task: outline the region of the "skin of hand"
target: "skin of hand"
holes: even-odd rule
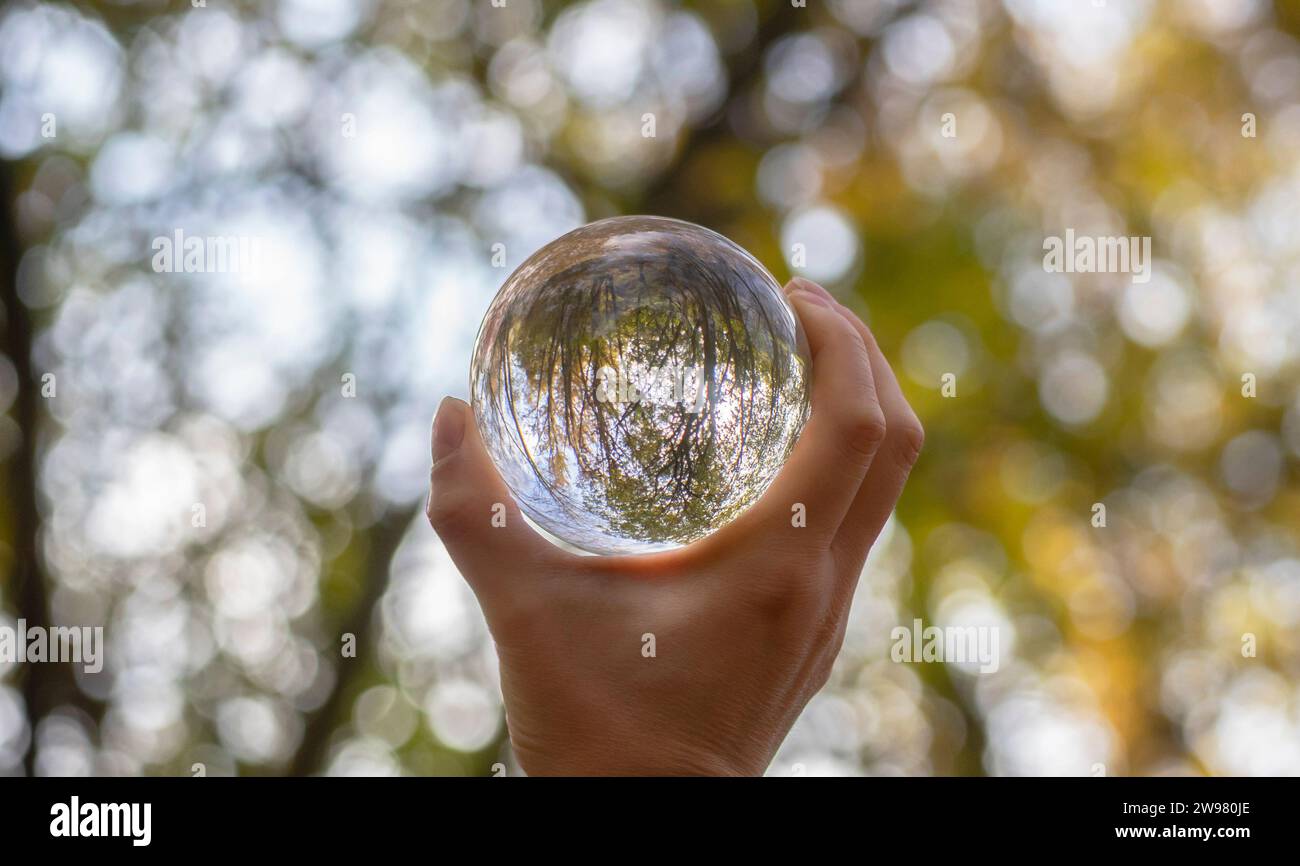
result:
[[[468,404],[446,397],[435,418],[428,517],[482,607],[497,648],[509,734],[521,767],[530,775],[761,775],[806,703],[825,684],[843,641],[851,600],[870,547],[886,522],[923,445],[923,430],[869,329],[819,285],[797,278],[784,289],[805,328],[813,359],[811,415],[788,461],[759,502],[730,524],[696,543],[673,551],[640,556],[577,556],[543,539],[524,521],[483,446]],[[806,507],[806,526],[791,526],[796,502]],[[505,505],[505,526],[492,526],[495,504]],[[655,656],[644,656],[645,636],[653,634]]]

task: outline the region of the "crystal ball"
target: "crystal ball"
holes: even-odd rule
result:
[[[810,358],[804,333],[778,282],[755,258],[727,238],[695,224],[666,218],[631,216],[598,220],[556,239],[533,254],[505,281],[486,313],[478,335],[471,366],[471,398],[478,428],[491,458],[525,516],[552,539],[592,554],[634,554],[670,550],[704,537],[733,520],[762,495],[785,461],[808,418]]]

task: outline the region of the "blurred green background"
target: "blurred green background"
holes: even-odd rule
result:
[[[0,363],[0,621],[105,626],[106,668],[0,662],[0,774],[468,774],[517,773],[505,738],[493,650],[476,604],[422,516],[431,415],[443,393],[465,396],[471,345],[489,299],[511,270],[539,246],[589,219],[644,212],[692,220],[730,236],[785,279],[799,273],[825,284],[871,325],[928,430],[927,450],[863,574],[836,674],[793,729],[770,774],[1300,774],[1300,96],[1300,3],[1257,0],[739,0],[506,0],[336,0],[18,3],[0,10],[0,225],[5,341]],[[891,662],[891,628],[927,624],[998,626],[1001,668]],[[1150,281],[1122,273],[1048,273],[1043,239],[1066,234],[1152,238]],[[256,239],[263,256],[241,273],[157,271],[155,239],[184,236]]]

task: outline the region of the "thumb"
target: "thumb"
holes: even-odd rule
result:
[[[528,526],[486,451],[467,403],[449,396],[443,400],[435,416],[432,434],[432,461],[430,492],[426,509],[427,517],[456,565],[486,610],[508,595],[516,597],[534,582],[538,566],[551,565],[564,554]]]

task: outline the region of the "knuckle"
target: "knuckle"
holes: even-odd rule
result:
[[[846,446],[853,454],[870,458],[875,454],[885,439],[888,431],[885,418],[878,405],[860,409],[847,416],[843,423],[843,439]]]
[[[845,641],[847,629],[847,622],[844,616],[828,616],[819,632],[815,653],[816,661],[813,668],[812,676],[816,689],[820,690],[831,678],[838,657]]]
[[[841,625],[841,616],[834,601],[823,584],[818,591],[809,592],[804,598],[792,604],[792,625],[796,628],[801,640],[802,652],[811,661],[820,658],[829,646],[833,643]]]
[[[820,692],[831,679],[838,652],[828,647],[817,654],[810,666],[808,676],[809,683],[812,692]]]
[[[837,650],[836,644],[844,625],[846,612],[841,610],[835,599],[831,598],[827,600],[825,607],[819,619],[816,630],[817,646],[823,650],[831,649],[833,655]]]
[[[834,668],[835,654],[828,653],[818,661],[812,673],[811,682],[814,692],[819,692],[827,685],[831,678]]]
[[[432,527],[441,535],[457,532],[462,527],[467,511],[468,504],[463,497],[448,490],[439,490],[436,486],[432,492],[426,508],[426,515]]]
[[[900,462],[909,467],[915,464],[922,450],[925,440],[925,432],[921,423],[913,413],[907,419],[891,427],[891,431],[896,437],[895,452]]]
[[[425,511],[431,526],[441,534],[455,530],[462,520],[469,504],[464,494],[454,480],[456,456],[452,455],[434,464],[430,471],[430,490]]]
[[[456,523],[459,510],[446,496],[433,496],[426,509],[426,515],[432,527],[441,534],[451,529]]]

